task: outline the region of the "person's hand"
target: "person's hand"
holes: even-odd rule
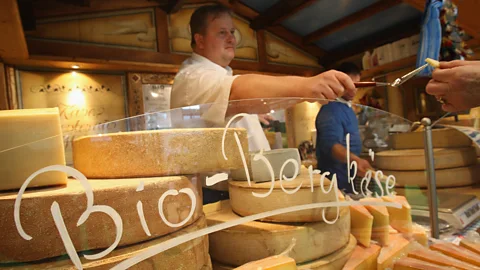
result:
[[[368,170],[373,170],[372,166],[370,164],[367,160],[359,158],[356,160],[357,164],[357,175],[363,178]]]
[[[259,121],[265,125],[268,126],[270,123],[270,121],[274,121],[275,120],[274,117],[268,114],[258,114]]]
[[[440,62],[440,68],[433,71],[432,78],[427,85],[426,89],[427,93],[435,96],[436,98],[445,102],[442,106],[442,109],[450,112],[459,111],[475,107],[480,106],[480,61],[464,61],[456,60],[449,62]]]
[[[346,94],[350,96],[354,96],[356,92],[356,88],[351,78],[346,74],[335,70],[331,70],[309,78],[306,78],[305,83],[301,86],[300,91],[302,92],[302,96],[313,98],[333,100]]]

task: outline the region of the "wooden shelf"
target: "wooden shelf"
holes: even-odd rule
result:
[[[362,79],[365,79],[388,73],[394,71],[409,67],[409,66],[413,66],[415,65],[417,56],[415,55],[416,56],[411,56],[407,58],[402,59],[369,69],[369,70],[362,71],[362,76],[361,74]]]

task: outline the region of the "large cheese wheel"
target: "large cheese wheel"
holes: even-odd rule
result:
[[[197,270],[211,269],[211,262],[208,253],[208,236],[204,236],[192,240],[157,254],[140,262],[129,269],[180,269]],[[83,269],[105,270],[113,267],[125,260],[133,257],[154,247],[168,240],[202,229],[206,227],[206,221],[203,214],[196,222],[181,230],[163,237],[157,238],[144,242],[113,250],[109,255],[97,260],[88,260],[80,256]],[[76,269],[70,259],[66,258],[56,258],[46,262],[26,264],[9,265],[8,269],[16,270],[25,269],[40,269],[71,270]]]
[[[478,182],[480,173],[480,166],[476,165],[449,169],[443,169],[435,170],[436,178],[436,184],[437,188],[458,187],[471,185]],[[427,173],[425,170],[419,171],[395,171],[383,170],[383,173],[387,175],[391,175],[395,176],[396,180],[396,187],[402,187],[410,186],[423,188],[427,188]]]
[[[351,256],[355,249],[357,242],[354,236],[350,235],[348,243],[343,247],[337,251],[331,254],[321,258],[308,262],[301,264],[297,264],[297,270],[325,270],[342,269],[343,267]],[[213,260],[213,270],[231,270],[235,267],[230,266],[217,262]]]
[[[274,188],[271,194],[264,198],[254,196],[251,192],[260,193],[268,193],[272,182],[256,183],[251,182],[251,186],[245,181],[229,181],[229,189],[230,201],[233,211],[242,216],[246,216],[298,205],[302,205],[314,203],[331,202],[335,201],[337,194],[333,189],[328,193],[323,193],[320,184],[320,175],[314,175],[313,180],[313,193],[308,171],[305,170],[292,181],[282,181],[283,187],[289,191],[296,189],[301,183],[301,187],[295,194],[287,194],[281,188],[281,181],[274,181]],[[268,217],[263,221],[284,222],[306,222],[323,221],[322,214],[323,208],[318,208],[314,209],[304,210]],[[329,208],[325,211],[327,218],[334,219],[337,212],[337,208]],[[328,190],[331,181],[325,180],[326,189]]]
[[[376,153],[375,160],[376,168],[383,170],[397,170],[401,171],[408,170],[426,170],[425,159],[425,153],[423,149],[411,149],[409,150],[395,150]],[[441,169],[463,167],[469,166],[477,163],[477,159],[475,149],[472,147],[465,147],[463,148],[440,148],[434,149],[435,169]]]
[[[470,138],[461,132],[455,129],[447,128],[443,128],[439,129],[432,129],[432,143],[434,148],[455,148],[471,146],[472,142]],[[393,134],[390,137],[390,144],[393,149],[424,149],[424,132],[421,131],[417,132],[413,132]]]
[[[38,170],[51,165],[65,165],[65,159],[63,139],[58,108],[43,109],[7,110],[0,111],[0,191],[20,188],[28,177]],[[28,187],[35,187],[65,184],[67,180],[66,174],[62,172],[51,172],[48,174],[43,174],[38,176]]]
[[[220,231],[213,233],[209,235],[210,247],[210,255],[213,260],[229,265],[239,266],[243,264],[279,254],[288,248],[292,241],[292,239],[296,239],[295,245],[289,255],[298,263],[309,261],[325,256],[338,250],[345,246],[349,240],[350,233],[350,217],[348,208],[343,208],[339,219],[332,225],[322,222],[315,222],[299,224],[286,224],[262,222],[250,222]],[[232,212],[228,201],[223,201],[218,203],[205,206],[204,210],[207,220],[209,226],[239,219],[240,217]]]
[[[0,263],[32,261],[67,254],[51,214],[51,206],[54,201],[59,204],[66,228],[77,251],[105,248],[109,247],[115,240],[116,234],[116,228],[111,218],[103,213],[92,213],[83,225],[76,227],[77,221],[86,209],[87,201],[82,185],[76,180],[70,180],[65,187],[39,189],[28,191],[23,195],[20,210],[20,220],[24,230],[33,238],[28,241],[21,237],[16,228],[14,220],[14,205],[17,193],[0,193],[0,230],[1,234],[0,249]],[[195,192],[196,188],[186,177],[174,177],[125,179],[119,180],[99,180],[89,181],[93,193],[94,205],[104,205],[112,207],[122,218],[123,226],[123,232],[119,246],[136,243],[174,232],[192,223],[202,214],[201,199]],[[196,207],[191,218],[182,227],[169,227],[161,218],[158,208],[159,199],[167,190],[174,189],[179,191],[184,188],[189,188],[194,191],[196,199]],[[163,212],[167,221],[171,223],[180,223],[189,216],[192,202],[187,194],[181,193],[176,196],[171,195],[166,197],[163,203]],[[145,221],[151,236],[148,236],[143,227],[137,211],[137,202],[142,201]],[[143,181],[143,191],[136,190]]]
[[[212,128],[200,129],[179,129],[148,131],[128,132],[81,137],[73,141],[73,155],[74,167],[80,171],[89,178],[120,178],[174,175],[182,175],[242,168],[243,164],[234,136],[234,132],[238,133],[246,158],[248,158],[248,146],[247,133],[245,129],[228,129],[225,141],[225,149],[228,160],[224,159],[222,152],[222,137],[225,129],[219,128]]]

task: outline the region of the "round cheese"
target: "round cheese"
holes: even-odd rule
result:
[[[241,216],[246,216],[298,205],[302,205],[314,203],[331,202],[336,201],[336,194],[333,189],[328,193],[325,194],[320,187],[320,175],[313,175],[313,192],[308,171],[304,170],[301,174],[291,181],[275,181],[273,190],[271,194],[264,198],[254,196],[252,192],[264,194],[270,191],[271,182],[257,183],[252,182],[250,187],[246,181],[229,181],[229,187],[230,203],[232,208],[235,213]],[[323,208],[318,208],[314,209],[304,210],[268,217],[263,221],[284,222],[308,222],[323,221],[322,214]],[[329,219],[335,219],[337,211],[337,208],[327,208],[325,216]],[[288,191],[296,189],[301,183],[301,188],[293,194],[288,194],[282,190],[281,185]],[[325,189],[328,190],[330,183],[326,178],[325,183]]]
[[[14,205],[17,193],[0,193],[0,229],[2,237],[0,244],[0,263],[33,261],[66,254],[65,248],[51,214],[51,206],[53,202],[58,202],[65,225],[76,251],[107,248],[116,240],[116,228],[114,223],[108,215],[103,213],[92,213],[82,226],[76,226],[79,218],[86,209],[87,201],[84,188],[78,180],[69,180],[66,186],[51,188],[28,190],[23,194],[20,209],[20,222],[25,232],[31,236],[32,240],[26,240],[20,236],[15,225],[14,216]],[[122,246],[141,242],[174,232],[194,222],[202,213],[202,203],[201,196],[197,195],[196,188],[186,177],[173,177],[124,179],[120,180],[89,180],[93,195],[93,205],[106,205],[114,209],[122,219],[123,232],[118,246]],[[195,193],[196,201],[196,207],[191,218],[181,227],[169,227],[162,219],[159,213],[158,205],[160,197],[171,188],[179,191],[184,188],[189,188]],[[186,219],[190,214],[192,202],[188,194],[180,193],[179,194],[166,196],[163,205],[163,212],[166,220],[171,223],[179,223]],[[141,202],[147,228],[151,236],[147,235],[137,210],[137,203]]]
[[[480,171],[480,167],[477,165],[472,165],[474,166],[435,170],[436,178],[436,184],[437,188],[457,187],[471,185],[477,182]],[[391,175],[395,176],[396,180],[396,187],[400,187],[413,186],[423,188],[427,187],[427,173],[425,170],[419,171],[393,171],[383,170],[383,173],[387,175]]]
[[[422,170],[426,170],[425,159],[425,154],[424,149],[411,149],[407,150],[396,150],[379,152],[375,154],[375,164],[378,169],[385,170],[400,170],[398,171]],[[433,150],[435,162],[435,169],[443,169],[469,166],[477,163],[477,159],[475,149],[472,147],[466,147],[462,148],[438,148]]]
[[[329,224],[322,222],[284,224],[253,221],[220,231],[213,233],[209,235],[210,249],[210,255],[213,260],[229,265],[239,266],[249,262],[280,254],[282,252],[287,249],[292,242],[292,239],[296,239],[296,243],[289,255],[292,258],[298,263],[314,260],[332,253],[340,249],[348,243],[350,235],[350,214],[348,208],[343,208],[338,219],[334,224]],[[204,209],[209,226],[234,220],[241,218],[232,211],[228,201],[218,202],[217,210],[209,213],[205,206]]]
[[[196,270],[211,269],[211,262],[208,253],[208,236],[204,236],[192,240],[157,254],[140,262],[132,267],[132,269],[188,269]],[[206,221],[203,214],[197,221],[181,230],[163,237],[152,239],[152,240],[120,248],[114,250],[106,256],[98,260],[87,260],[82,256],[80,257],[83,269],[109,269],[124,261],[148,250],[168,240],[202,229],[206,227]],[[64,259],[55,259],[41,263],[31,264],[22,264],[16,267],[13,266],[8,269],[37,269],[72,270],[76,269],[70,259]]]
[[[297,264],[297,270],[321,270],[342,269],[343,267],[351,256],[355,249],[357,242],[354,236],[350,235],[348,243],[343,247],[335,252],[327,256],[305,263],[301,264]],[[234,267],[222,264],[213,260],[213,270],[230,270],[234,269]]]
[[[224,159],[222,152],[222,137],[224,132],[224,128],[200,128],[198,129],[178,129],[147,131],[125,132],[82,137],[73,141],[73,155],[74,167],[80,171],[89,178],[120,178],[194,174],[205,172],[213,172],[221,170],[239,169],[243,167],[241,156],[234,136],[234,132],[238,133],[245,157],[248,158],[248,148],[247,133],[245,129],[228,129],[225,141],[225,149],[228,160]]]
[[[432,143],[434,148],[452,148],[467,147],[472,145],[472,142],[470,138],[461,132],[455,129],[447,128],[442,128],[438,129],[432,129]],[[393,134],[390,137],[390,144],[393,149],[424,149],[424,131],[419,131],[417,132],[412,132]]]

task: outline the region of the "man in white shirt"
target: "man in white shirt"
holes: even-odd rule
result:
[[[228,66],[235,55],[236,40],[234,35],[235,29],[229,9],[220,5],[202,6],[192,14],[190,25],[192,38],[191,45],[194,52],[189,59],[185,60],[175,78],[171,96],[171,108],[174,108],[207,103],[215,103],[215,109],[210,112],[213,122],[224,120],[229,100],[264,98],[296,97],[326,99],[333,100],[344,95],[344,92],[356,93],[356,89],[350,77],[343,73],[334,70],[328,71],[313,77],[286,76],[280,77],[254,74],[250,74],[233,76],[232,69]]]

